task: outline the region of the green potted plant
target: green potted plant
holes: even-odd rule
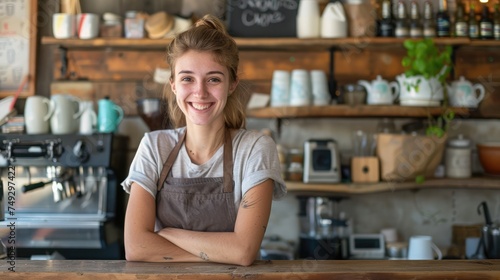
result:
[[[436,117],[429,114],[429,123],[426,134],[441,137],[445,134],[450,121],[454,118],[454,112],[449,109],[446,82],[451,72],[452,63],[451,58],[452,54],[452,50],[451,46],[445,46],[441,49],[436,45],[432,39],[427,38],[419,40],[410,39],[404,40],[404,46],[407,52],[402,60],[402,64],[405,69],[404,73],[396,77],[400,85],[400,101],[401,105],[431,106],[442,106],[443,110],[442,114]]]

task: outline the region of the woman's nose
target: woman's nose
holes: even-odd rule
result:
[[[194,94],[201,97],[208,95],[207,88],[205,84],[206,83],[201,82],[197,82],[194,88]]]

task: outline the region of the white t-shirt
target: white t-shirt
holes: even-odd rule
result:
[[[273,199],[278,199],[284,196],[287,192],[285,184],[281,176],[280,165],[275,142],[270,137],[257,132],[240,129],[233,139],[233,173],[235,186],[234,193],[236,210],[238,209],[242,196],[250,189],[268,179],[274,180],[274,186]],[[179,138],[179,135],[185,131],[185,127],[176,129],[154,131],[145,134],[140,144],[130,167],[129,175],[121,184],[126,192],[130,192],[131,185],[134,181],[156,198],[157,184],[163,165]],[[210,160],[200,165],[192,163],[183,144],[171,170],[172,177],[181,178],[217,177],[223,177],[223,145],[218,149]]]

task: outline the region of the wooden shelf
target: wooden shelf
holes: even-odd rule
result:
[[[390,105],[360,105],[356,106],[344,105],[331,105],[329,106],[311,106],[289,107],[270,107],[247,110],[247,117],[260,118],[303,118],[326,117],[427,117],[429,114],[434,115],[440,115],[444,110],[440,107],[421,107]],[[457,115],[470,116],[471,114],[467,108],[451,108],[455,113]]]
[[[474,178],[462,179],[453,179],[449,178],[437,179],[428,179],[423,183],[419,184],[415,182],[390,182],[368,183],[362,184],[358,183],[332,184],[326,184],[294,182],[287,181],[286,183],[288,191],[296,194],[305,193],[316,193],[346,195],[363,194],[398,191],[403,190],[409,190],[426,189],[430,188],[435,189],[464,188],[462,189],[489,189],[500,190],[500,178],[496,177],[472,177]]]
[[[355,48],[400,47],[406,38],[359,37],[361,38],[340,38],[336,39],[314,38],[310,39],[288,38],[234,38],[240,49],[265,50],[309,50],[313,51],[322,50],[328,50],[331,48]],[[45,45],[57,45],[68,48],[96,48],[109,47],[133,49],[165,49],[167,45],[171,42],[171,39],[137,39],[115,38],[77,39],[57,39],[53,37],[42,37],[41,43]],[[468,46],[466,45],[481,46],[500,46],[500,41],[496,40],[471,40],[467,38],[435,38],[434,41],[439,45]]]

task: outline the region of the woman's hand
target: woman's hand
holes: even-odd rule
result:
[[[198,257],[203,260],[215,262],[236,264],[246,266],[251,265],[257,257],[265,232],[270,214],[271,209],[274,181],[269,179],[247,191],[241,202],[237,216],[234,232],[201,232],[172,228],[166,228],[159,231],[159,235],[186,251]]]

